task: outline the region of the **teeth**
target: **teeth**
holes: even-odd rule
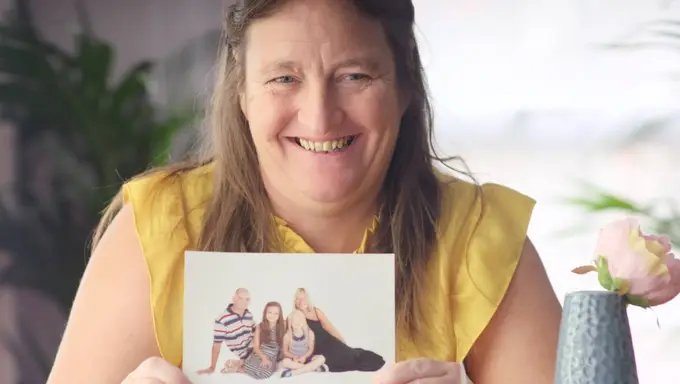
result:
[[[303,139],[297,139],[300,146],[307,150],[315,152],[328,152],[337,150],[341,150],[347,147],[351,142],[352,137],[349,137],[338,140],[318,142],[314,142]]]

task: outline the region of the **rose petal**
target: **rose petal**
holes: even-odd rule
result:
[[[670,275],[648,275],[646,276],[627,280],[629,283],[629,293],[635,296],[643,297],[649,299],[650,295],[654,295],[655,293],[664,289],[670,284]]]
[[[675,255],[672,253],[668,253],[661,258],[661,262],[667,265],[671,260],[675,259]]]
[[[602,228],[596,245],[596,256],[603,256],[608,257],[612,254],[616,253],[619,249],[628,247],[629,233],[633,230],[637,230],[639,227],[639,222],[634,218],[626,218],[611,223]]]
[[[671,259],[666,264],[669,271],[669,281],[659,289],[653,291],[646,295],[646,297],[650,305],[654,306],[666,303],[676,297],[680,294],[680,259]]]
[[[622,264],[628,264],[631,259],[630,249],[628,245],[631,228],[636,228],[637,222],[634,218],[626,218],[626,219],[615,221],[603,227],[598,238],[595,250],[595,259],[600,256],[605,257],[608,261],[610,273],[614,276],[618,277],[622,277],[629,268]]]
[[[661,247],[664,253],[668,253],[671,251],[672,245],[671,245],[669,237],[665,235],[656,235],[644,234],[642,237],[646,239],[646,240],[653,241],[659,244]]]
[[[654,241],[647,241],[644,237],[640,236],[638,231],[631,231],[629,239],[629,248],[636,254],[637,258],[644,262],[646,266],[646,274],[651,276],[662,275],[666,276],[668,273],[667,267],[662,263],[661,258],[666,255],[660,244]]]
[[[645,244],[648,250],[656,255],[661,258],[666,254],[670,252],[670,243],[667,237],[665,236],[646,235],[642,235],[642,237],[645,241]]]
[[[640,279],[653,278],[661,273],[651,274],[649,270],[654,268],[654,264],[660,264],[660,260],[648,252],[640,253],[634,250],[627,248],[622,248],[609,258],[608,256],[608,267],[611,277],[629,280],[636,280]]]

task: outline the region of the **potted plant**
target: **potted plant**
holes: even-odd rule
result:
[[[147,80],[155,65],[150,61],[142,61],[132,66],[117,80],[112,79],[112,69],[117,55],[113,44],[96,37],[89,26],[85,12],[80,9],[81,32],[75,35],[75,48],[71,53],[51,43],[41,35],[34,25],[26,2],[18,0],[10,14],[0,26],[0,118],[11,123],[17,131],[17,184],[8,192],[15,196],[16,206],[0,208],[0,249],[13,254],[14,264],[0,276],[0,281],[36,288],[54,297],[65,309],[69,309],[86,263],[88,243],[101,211],[120,187],[122,181],[154,165],[165,163],[169,160],[170,147],[176,134],[196,118],[197,114],[190,110],[163,115],[152,100]]]

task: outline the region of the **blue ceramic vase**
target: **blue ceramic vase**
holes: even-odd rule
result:
[[[567,294],[565,298],[558,347],[555,384],[639,384],[630,328],[624,299],[615,293],[602,291],[581,291]]]

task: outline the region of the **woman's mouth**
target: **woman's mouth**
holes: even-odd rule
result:
[[[354,141],[358,135],[354,135],[348,136],[339,139],[326,141],[312,141],[300,138],[294,138],[293,141],[301,147],[306,150],[312,152],[321,153],[340,152],[346,150]]]

